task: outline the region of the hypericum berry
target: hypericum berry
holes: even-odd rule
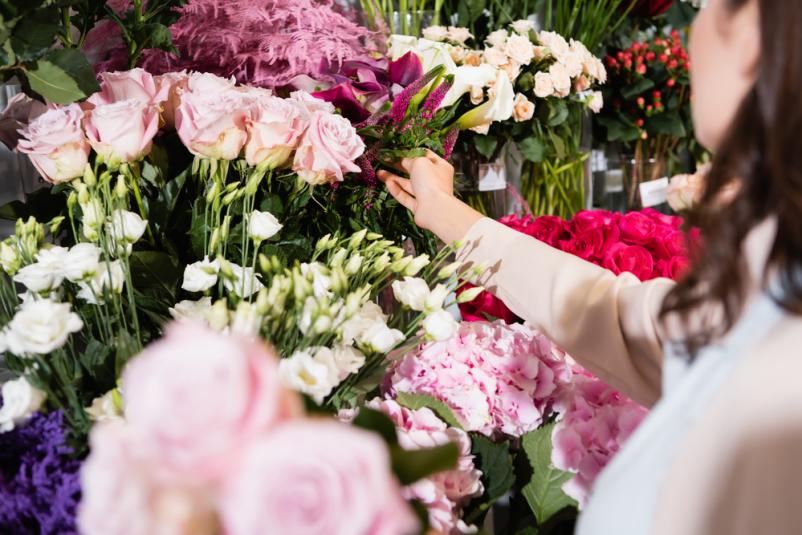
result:
[[[654,60],[656,56],[656,55],[654,52],[650,51],[646,54],[646,60],[650,62]]]
[[[637,73],[642,75],[646,73],[647,69],[646,65],[641,63],[641,64],[638,65],[636,71]]]
[[[636,101],[639,108],[643,108],[645,105],[645,101],[644,97],[638,97]]]
[[[659,59],[660,62],[664,63],[668,62],[668,56],[665,54],[660,54]]]
[[[676,69],[678,66],[678,62],[676,59],[672,59],[667,65],[669,69]]]
[[[654,100],[657,101],[661,100],[662,96],[661,92],[659,90],[655,90],[652,95]]]
[[[673,79],[669,79],[666,83],[666,85],[670,88],[674,87],[676,84],[676,80],[672,78]]]

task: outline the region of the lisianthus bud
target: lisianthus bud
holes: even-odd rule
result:
[[[217,331],[221,331],[227,327],[229,323],[229,310],[225,299],[221,299],[215,302],[208,313],[208,317],[207,319],[210,327]]]
[[[445,301],[450,292],[448,288],[442,284],[438,284],[429,294],[425,299],[424,308],[425,312],[433,312],[442,309]]]
[[[264,241],[274,236],[281,230],[282,226],[274,215],[268,212],[255,211],[250,214],[248,221],[248,232],[250,237],[255,241]]]
[[[458,270],[461,266],[461,262],[454,262],[440,269],[438,273],[438,280],[445,280],[450,278],[455,275]]]
[[[345,269],[346,274],[353,275],[357,273],[360,269],[363,263],[364,259],[361,255],[356,254],[350,258],[346,264]]]
[[[116,210],[112,215],[112,236],[116,243],[121,244],[130,244],[134,243],[140,239],[146,230],[147,222],[134,212],[122,210]]]
[[[417,275],[420,271],[430,263],[430,258],[426,253],[412,259],[410,263],[404,271],[404,275],[413,277]]]
[[[348,247],[351,249],[356,249],[362,242],[365,238],[367,234],[367,229],[362,229],[364,230],[359,231],[351,236]]]
[[[485,291],[484,287],[478,286],[460,293],[457,299],[457,303],[461,304],[473,301],[483,292]]]

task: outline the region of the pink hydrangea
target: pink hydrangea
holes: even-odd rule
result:
[[[523,325],[507,325],[502,320],[493,323],[473,322],[461,324],[458,334],[448,341],[429,343],[408,354],[397,363],[389,373],[386,389],[391,396],[398,392],[426,394],[444,402],[452,409],[464,428],[469,431],[477,431],[488,436],[507,435],[517,437],[538,428],[549,413],[558,392],[558,387],[570,379],[571,373],[561,354],[548,339]]]
[[[436,474],[417,482],[403,490],[404,498],[419,501],[428,509],[430,526],[439,533],[448,534],[471,533],[475,529],[461,520],[461,508],[473,498],[481,495],[484,490],[481,480],[482,473],[475,467],[470,438],[466,432],[453,427],[449,427],[428,408],[412,410],[403,407],[394,400],[375,398],[366,404],[367,407],[380,411],[389,416],[395,423],[401,448],[411,450],[435,447],[452,442],[458,447],[460,455],[456,469]]]
[[[576,473],[563,487],[564,491],[583,505],[586,501],[594,482],[599,474],[635,430],[647,414],[647,410],[594,377],[580,371],[575,374],[570,388],[565,389],[558,407],[563,416],[554,429],[552,437],[553,445],[552,462],[556,468]]]

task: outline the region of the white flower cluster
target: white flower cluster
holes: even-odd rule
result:
[[[20,377],[2,384],[2,391],[3,405],[0,409],[0,433],[8,432],[14,429],[16,425],[24,422],[40,408],[45,398],[45,394],[41,391],[30,385],[24,377]]]

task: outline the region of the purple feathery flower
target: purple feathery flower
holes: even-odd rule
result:
[[[452,154],[459,135],[459,128],[453,127],[446,135],[443,142],[443,152],[444,150],[443,158],[447,160],[451,157]]]
[[[364,155],[363,155],[355,160],[355,164],[360,167],[361,172],[360,177],[364,183],[370,187],[375,186],[376,182],[376,174],[374,169],[369,159]]]
[[[392,121],[397,124],[403,122],[408,110],[410,104],[413,98],[431,82],[434,78],[440,74],[441,69],[433,69],[413,83],[408,86],[397,96],[393,102],[390,114]]]
[[[442,83],[433,91],[430,94],[426,99],[423,105],[421,114],[424,119],[431,119],[439,107],[452,85],[451,81],[447,81]]]
[[[77,535],[76,511],[80,498],[80,461],[72,457],[72,449],[65,444],[66,432],[61,411],[55,411],[45,415],[38,412],[23,425],[9,432],[0,434],[0,523],[0,533],[56,535]]]

